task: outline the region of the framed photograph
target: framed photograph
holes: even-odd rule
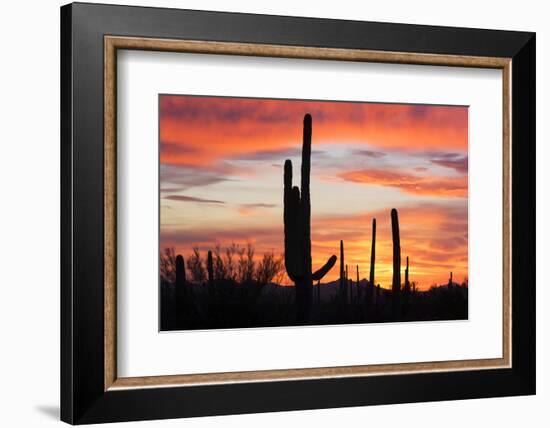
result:
[[[533,33],[76,3],[61,7],[61,230],[61,418],[75,424],[535,394],[535,37]]]

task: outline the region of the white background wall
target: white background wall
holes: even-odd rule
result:
[[[1,54],[0,77],[0,193],[2,200],[0,212],[0,425],[8,427],[40,427],[58,424],[59,400],[59,99],[59,6],[64,3],[57,0],[28,1],[5,1],[0,8]],[[549,193],[543,183],[550,183],[548,115],[549,75],[550,30],[545,2],[532,0],[514,1],[503,0],[495,1],[464,0],[457,2],[395,0],[368,3],[355,0],[339,0],[335,2],[280,0],[273,1],[219,0],[185,1],[150,0],[146,1],[126,1],[127,4],[378,21],[537,31],[537,179],[537,236],[538,291],[537,320],[538,395],[534,397],[508,398],[295,412],[165,421],[145,422],[141,426],[229,427],[332,426],[359,426],[456,427],[489,425],[501,428],[522,426],[547,427],[550,421],[546,407],[550,403],[549,334],[549,316],[543,305],[550,297],[543,269],[550,254],[544,244],[549,238]],[[124,426],[139,426],[135,423]]]

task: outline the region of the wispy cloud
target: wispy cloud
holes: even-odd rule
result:
[[[431,159],[430,162],[437,165],[444,167],[453,169],[460,173],[466,174],[468,171],[468,156],[461,156],[459,155],[454,157],[449,158],[437,159]]]
[[[380,158],[386,156],[386,153],[381,151],[368,150],[364,149],[357,149],[359,150],[354,150],[353,153],[354,155],[365,156],[371,158]]]
[[[214,204],[225,204],[226,202],[219,200],[210,199],[206,199],[198,197],[189,196],[181,195],[169,195],[164,197],[163,198],[163,199],[172,201],[189,202],[203,203]]]
[[[277,204],[261,203],[246,203],[242,204],[239,204],[238,209],[239,214],[244,216],[248,216],[256,214],[261,210],[274,208],[278,206]]]
[[[240,204],[241,207],[260,208],[273,208],[277,206],[277,204],[259,203],[249,203],[245,204]]]
[[[267,150],[253,151],[241,153],[230,158],[230,159],[234,160],[255,161],[274,161],[276,160],[281,161],[287,158],[299,156],[301,154],[301,150],[296,147],[291,148],[284,148],[273,150]]]
[[[468,189],[467,184],[467,179],[463,177],[457,177],[419,176],[395,170],[368,169],[340,173],[339,177],[344,180],[369,185],[374,185],[398,188],[404,192],[412,194],[445,197],[466,197]]]
[[[171,156],[188,155],[192,154],[197,153],[197,148],[188,142],[180,139],[176,141],[160,141],[160,152],[165,156]]]
[[[216,184],[230,180],[229,175],[221,171],[204,168],[180,165],[181,166],[169,165],[165,165],[161,164],[160,171],[160,180],[162,184],[168,185],[173,189],[184,190],[192,188],[206,186]]]

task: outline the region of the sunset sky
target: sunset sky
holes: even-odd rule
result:
[[[377,219],[376,280],[382,287],[391,288],[392,252],[390,210],[397,207],[401,232],[402,263],[410,256],[410,279],[423,288],[447,282],[451,270],[455,281],[462,282],[468,271],[468,107],[365,103],[160,95],[160,248],[175,247],[176,252],[188,255],[194,245],[205,251],[219,243],[223,248],[233,242],[243,245],[250,241],[259,257],[265,252],[283,253],[283,167],[285,159],[291,159],[294,167],[294,182],[299,184],[303,115],[310,112],[313,120],[311,186],[312,217],[311,221],[313,270],[319,268],[332,254],[339,255],[339,240],[344,239],[346,263],[359,266],[361,278],[369,278],[372,217]],[[325,278],[324,283],[339,276],[338,263]]]

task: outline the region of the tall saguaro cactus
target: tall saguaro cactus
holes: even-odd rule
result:
[[[321,289],[320,280],[318,280],[317,283],[317,288],[316,286],[317,294],[317,304],[320,305],[321,301]]]
[[[344,253],[344,244],[342,239],[340,242],[340,285],[343,287],[344,282],[343,281],[345,276]]]
[[[351,280],[349,276],[348,267],[347,263],[345,266],[346,291],[346,298],[349,303],[351,303],[353,297],[352,294],[353,291],[352,286]]]
[[[339,283],[339,287],[340,297],[344,302],[346,299],[346,285],[345,270],[344,245],[343,240],[341,240],[340,243],[340,266]]]
[[[209,285],[212,285],[214,280],[213,265],[213,261],[212,252],[213,251],[209,250],[207,256],[207,265],[208,281]]]
[[[375,284],[375,255],[376,249],[375,251],[376,245],[376,220],[374,217],[372,220],[372,228],[371,251],[370,266],[369,279],[369,283],[370,291],[371,295],[369,297],[369,292],[367,291],[366,295],[368,299],[373,297]]]
[[[393,266],[392,289],[392,310],[394,318],[398,318],[400,313],[400,302],[401,286],[400,265],[401,260],[400,237],[398,215],[397,211],[395,208],[391,210],[392,237],[393,247]]]
[[[175,293],[176,299],[176,315],[177,321],[180,326],[184,321],[184,317],[186,316],[186,312],[185,308],[187,297],[186,276],[184,259],[182,255],[177,255],[176,260],[175,266],[176,274]]]
[[[405,289],[409,290],[410,289],[409,278],[409,258],[407,255],[406,259],[405,278]]]
[[[359,267],[360,266],[356,265],[356,285],[357,301],[359,302],[361,301],[361,297],[360,280],[359,271]]]
[[[405,277],[403,290],[402,291],[402,310],[401,312],[403,316],[407,315],[409,308],[411,293],[411,289],[409,279],[409,258],[407,255],[406,260]]]
[[[180,286],[184,286],[186,282],[186,276],[184,259],[182,255],[177,255],[176,260],[176,287],[181,288]]]
[[[348,279],[349,277],[348,270],[348,266],[346,263],[345,268],[345,278]]]
[[[373,218],[372,223],[372,234],[371,249],[370,270],[369,281],[371,286],[374,287],[375,285],[374,281],[375,279],[375,257],[376,235],[376,220],[377,219]]]
[[[305,114],[303,124],[303,136],[301,174],[301,188],[292,185],[292,163],[289,159],[285,161],[284,170],[284,223],[285,245],[285,268],[290,279],[295,283],[297,311],[297,322],[308,322],[312,301],[313,280],[320,281],[336,263],[336,256],[331,256],[324,266],[312,274],[311,240],[311,211],[310,188],[311,153],[312,119],[310,114]]]

